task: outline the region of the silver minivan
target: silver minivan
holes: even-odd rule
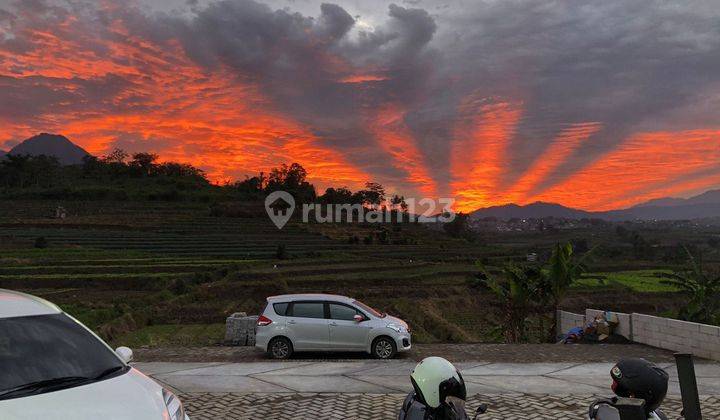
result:
[[[308,351],[364,351],[380,359],[392,358],[397,352],[403,352],[411,349],[411,337],[407,322],[378,311],[354,299],[342,296],[326,294],[293,294],[268,297],[266,307],[258,318],[256,330],[256,346],[277,359],[287,359],[293,352]]]

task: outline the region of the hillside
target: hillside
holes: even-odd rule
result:
[[[681,198],[658,198],[629,208],[600,212],[589,212],[564,206],[559,204],[538,202],[523,206],[511,204],[480,209],[470,213],[471,217],[479,219],[490,217],[501,219],[521,218],[546,218],[551,217],[569,219],[595,218],[613,221],[638,220],[674,220],[699,219],[720,216],[720,190],[711,190],[699,195],[685,199]]]
[[[685,206],[709,204],[720,204],[720,190],[710,190],[698,195],[688,198],[661,198],[648,201],[632,207],[634,209],[648,207],[672,207]]]
[[[574,218],[579,219],[593,216],[590,212],[575,209],[552,203],[537,202],[524,206],[513,204],[489,207],[477,210],[471,213],[471,217],[478,218],[492,217],[501,219],[518,218],[522,219],[527,218],[545,218],[549,217],[566,218]]]
[[[84,157],[89,155],[88,152],[73,143],[67,138],[61,135],[42,133],[22,142],[10,150],[7,154],[16,155],[27,155],[36,156],[43,155],[56,157],[61,165],[68,165],[81,164]]]
[[[663,206],[651,206],[599,213],[598,212],[596,217],[614,221],[635,220],[688,220],[718,217],[720,214],[720,203],[704,203],[702,204],[694,204]]]
[[[279,231],[263,213],[253,218],[251,209],[228,216],[215,210],[211,204],[195,202],[70,201],[52,200],[0,200],[0,288],[18,289],[50,299],[113,342],[137,346],[180,345],[210,345],[222,342],[225,318],[236,311],[258,312],[269,294],[327,292],[352,296],[411,322],[417,342],[493,342],[502,340],[496,329],[503,321],[502,303],[489,291],[474,285],[480,260],[488,267],[502,267],[507,261],[523,262],[530,251],[544,256],[555,244],[588,237],[588,247],[602,244],[592,261],[594,275],[575,287],[566,301],[569,309],[586,307],[591,304],[620,311],[639,311],[651,313],[674,310],[682,301],[657,282],[656,269],[673,269],[673,265],[659,259],[678,252],[672,243],[653,248],[658,260],[648,261],[636,258],[631,247],[620,241],[613,228],[600,225],[572,232],[556,231],[484,234],[482,241],[467,242],[414,223],[373,226],[369,224],[304,224],[295,219]],[[683,240],[699,243],[706,234],[684,229],[641,232],[648,241]],[[527,341],[544,340],[550,318],[539,318],[532,325],[547,324],[534,330]],[[718,261],[718,252],[707,252],[705,262]],[[53,218],[59,204],[66,212],[65,218]]]

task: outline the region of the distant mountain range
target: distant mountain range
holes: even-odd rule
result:
[[[55,134],[41,133],[22,142],[10,150],[6,154],[11,155],[28,155],[35,156],[42,155],[53,156],[57,158],[61,165],[66,165],[81,164],[84,157],[90,155],[87,151],[76,145],[64,136]],[[0,156],[5,156],[6,153],[0,153]]]
[[[523,206],[512,204],[483,208],[470,213],[471,217],[476,218],[494,217],[500,219],[521,218],[519,219],[530,218],[543,218],[552,217],[573,219],[577,219],[594,217],[592,213],[563,206],[559,204],[540,202],[537,202]]]
[[[634,206],[634,208],[657,207],[674,207],[694,205],[713,204],[720,203],[720,190],[710,190],[699,195],[688,198],[664,198],[656,199]]]
[[[550,217],[570,219],[597,218],[612,221],[635,220],[675,220],[698,219],[712,217],[720,217],[720,190],[711,190],[696,196],[688,198],[665,198],[655,199],[642,203],[630,208],[599,212],[591,212],[572,208],[553,203],[537,202],[523,206],[511,204],[480,209],[470,213],[470,217],[478,219],[489,217],[501,219],[520,218],[546,218]]]

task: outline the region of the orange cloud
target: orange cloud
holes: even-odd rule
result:
[[[682,180],[694,174],[700,174],[717,168],[717,163],[720,159],[720,130],[691,130],[679,132],[661,132],[641,133],[632,137],[617,149],[609,152],[562,182],[529,199],[555,202],[583,209],[604,210],[630,206],[666,194],[676,194],[695,189],[704,182],[714,179],[713,177],[679,182],[668,189],[668,184]]]
[[[533,190],[537,186],[557,169],[561,164],[565,162],[580,145],[598,131],[602,125],[596,122],[590,122],[588,123],[582,123],[572,124],[561,132],[546,149],[532,164],[504,196],[506,201],[520,204],[524,204],[528,202],[528,196]]]
[[[61,28],[53,32],[33,32],[32,37],[37,46],[23,55],[12,55],[0,49],[0,74],[18,79],[35,78],[53,88],[72,90],[81,88],[81,81],[89,81],[111,75],[125,82],[129,87],[111,95],[104,104],[110,111],[54,109],[52,114],[36,118],[41,127],[7,121],[0,130],[2,138],[26,139],[40,131],[50,131],[64,134],[93,154],[100,155],[115,147],[121,147],[158,152],[163,160],[187,162],[205,169],[213,181],[231,180],[285,163],[298,162],[308,170],[311,180],[321,187],[338,183],[356,188],[372,177],[348,163],[341,153],[321,146],[317,138],[290,118],[277,113],[255,85],[242,82],[231,70],[219,69],[211,74],[206,73],[187,58],[177,42],[172,41],[161,47],[134,36],[117,21],[113,21],[108,29],[118,36],[103,42],[102,48],[109,53],[101,57],[83,47]],[[11,71],[19,66],[21,73]]]
[[[383,81],[388,79],[384,76],[369,74],[358,74],[356,75],[352,75],[345,77],[340,80],[341,83],[347,83],[352,84],[372,82]]]
[[[39,89],[36,111],[22,109],[21,117],[0,114],[0,147],[5,140],[21,140],[43,131],[62,133],[94,154],[104,154],[114,147],[158,152],[164,160],[184,161],[204,168],[215,181],[235,179],[285,163],[298,162],[304,166],[318,187],[345,185],[354,189],[377,176],[349,163],[348,156],[316,137],[317,127],[308,127],[276,106],[249,75],[217,65],[211,72],[190,59],[177,40],[152,41],[130,31],[118,16],[123,16],[122,7],[105,1],[106,14],[109,21],[101,24],[67,14],[61,19],[45,19],[31,14],[22,17],[26,23],[13,29],[14,36],[25,41],[17,51],[0,42],[0,100],[15,100],[9,89]],[[460,105],[452,136],[447,141],[450,148],[450,185],[438,185],[437,176],[428,169],[423,151],[404,119],[408,110],[390,100],[383,107],[365,106],[360,116],[377,143],[360,145],[357,149],[379,146],[388,157],[387,165],[407,173],[402,179],[376,179],[403,194],[416,191],[431,198],[448,188],[458,201],[456,208],[463,211],[510,202],[527,203],[539,199],[592,210],[627,206],[653,198],[715,187],[719,184],[720,131],[707,129],[676,132],[649,132],[633,135],[616,149],[602,154],[592,163],[544,191],[535,191],[602,127],[593,122],[567,125],[507,191],[501,184],[509,161],[508,150],[525,110],[521,102],[511,98],[499,102],[474,92]],[[313,56],[330,80],[348,84],[343,89],[358,89],[359,96],[347,99],[364,101],[385,78],[380,67],[360,68],[329,50]],[[300,96],[306,93],[303,86],[292,86]],[[22,99],[32,94],[22,91]]]
[[[418,189],[424,196],[433,198],[437,196],[437,185],[429,172],[423,156],[409,130],[404,123],[404,112],[394,105],[387,105],[376,113],[370,115],[367,121],[368,127],[377,140],[377,144],[393,158],[388,163],[394,165],[408,174],[405,180]]]
[[[461,121],[455,132],[451,152],[451,189],[457,200],[456,209],[466,211],[501,203],[504,199],[498,190],[499,182],[505,168],[508,143],[514,135],[522,114],[522,109],[517,105],[505,102],[479,105],[479,113],[474,113],[478,106],[472,98],[461,107],[462,114],[467,115],[467,120]]]

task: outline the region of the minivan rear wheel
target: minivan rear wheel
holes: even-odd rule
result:
[[[397,350],[395,342],[391,338],[382,336],[375,339],[372,346],[372,353],[375,358],[380,359],[390,359],[395,355]]]
[[[293,351],[292,342],[291,344],[290,340],[284,337],[278,337],[273,339],[272,339],[268,346],[268,352],[271,357],[275,359],[287,359],[292,355]]]

